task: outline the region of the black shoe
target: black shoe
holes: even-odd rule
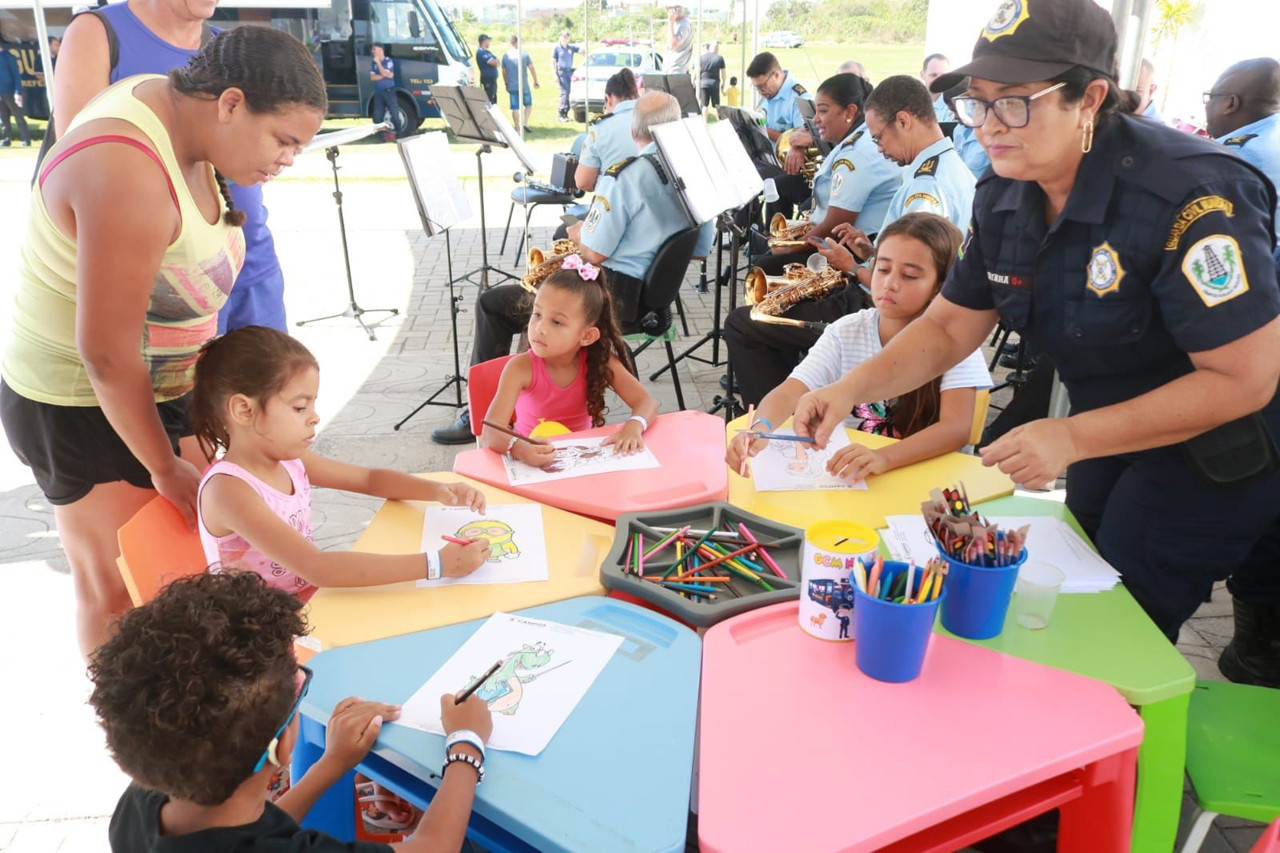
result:
[[[4,141],[0,141],[0,147],[11,147],[11,140],[7,139],[2,140]]]
[[[725,374],[720,377],[719,382],[721,389],[727,391],[729,390],[728,381],[728,375]],[[740,386],[735,376],[733,387],[733,393],[740,393]]]
[[[1020,345],[1017,343],[1005,341],[1001,348],[1001,353],[1005,355],[1016,355]]]
[[[1233,682],[1280,689],[1280,605],[1254,605],[1233,598],[1234,637],[1221,654],[1218,663],[1219,669],[1226,678]]]
[[[432,431],[431,438],[433,442],[443,445],[458,445],[471,443],[475,441],[476,437],[472,432],[470,414],[468,409],[463,409],[457,420],[445,427],[438,427]]]
[[[1011,369],[1018,369],[1028,365],[1021,364],[1016,354],[1003,354],[998,361],[999,366]]]

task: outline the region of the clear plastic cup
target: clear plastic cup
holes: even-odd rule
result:
[[[775,182],[773,178],[765,179],[763,183],[764,198],[767,203],[773,203],[778,201],[780,197]]]
[[[826,257],[816,252],[810,255],[806,262],[807,269],[813,272],[823,272],[828,266],[828,261]]]
[[[1049,624],[1056,600],[1065,578],[1065,573],[1055,566],[1042,562],[1027,562],[1020,569],[1015,589],[1013,605],[1017,625],[1033,630],[1045,629]]]

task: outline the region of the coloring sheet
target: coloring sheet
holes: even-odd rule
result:
[[[438,550],[449,543],[442,536],[449,536],[461,539],[486,539],[490,545],[489,559],[474,572],[464,577],[417,581],[418,587],[432,587],[459,584],[493,584],[544,581],[548,579],[548,562],[541,505],[536,504],[489,504],[483,516],[466,507],[431,506],[425,509],[421,545],[423,552]]]
[[[825,490],[829,489],[862,490],[868,489],[865,480],[849,481],[833,476],[826,471],[827,462],[837,452],[851,443],[846,431],[842,428],[833,432],[826,450],[818,450],[814,445],[804,442],[773,440],[750,462],[755,491]],[[778,435],[796,435],[792,428],[774,430]]]
[[[608,436],[570,439],[550,442],[556,449],[556,459],[551,465],[540,469],[515,460],[509,455],[502,456],[510,485],[529,485],[605,473],[646,469],[659,467],[659,462],[647,446],[630,455],[618,455],[611,446],[601,446]]]
[[[476,694],[486,701],[493,715],[493,729],[488,748],[539,755],[566,720],[622,642],[622,636],[498,612],[489,618],[404,705],[398,724],[444,735],[439,711],[441,694],[461,692],[499,660],[501,667],[481,685]]]

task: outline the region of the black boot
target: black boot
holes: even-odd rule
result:
[[[447,445],[458,445],[471,443],[475,441],[476,437],[472,432],[470,414],[468,409],[464,408],[458,418],[450,425],[434,429],[431,434],[432,441],[438,444]]]
[[[1234,636],[1219,658],[1218,666],[1223,675],[1233,682],[1280,689],[1280,605],[1255,605],[1233,598]]]

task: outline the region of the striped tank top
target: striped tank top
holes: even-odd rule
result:
[[[177,399],[193,387],[195,363],[200,346],[215,334],[217,317],[244,263],[245,247],[242,231],[221,221],[225,206],[219,197],[219,220],[211,225],[201,213],[184,180],[165,126],[151,109],[134,95],[134,87],[159,75],[132,77],[104,90],[75,117],[67,134],[90,122],[108,118],[123,120],[139,129],[150,144],[170,182],[170,193],[181,215],[180,233],[166,250],[152,284],[139,350],[151,376],[156,402]],[[57,229],[46,210],[40,186],[67,148],[60,143],[49,158],[30,197],[27,235],[20,254],[12,334],[3,361],[3,379],[14,392],[34,401],[63,406],[99,406],[76,343],[77,245]]]

